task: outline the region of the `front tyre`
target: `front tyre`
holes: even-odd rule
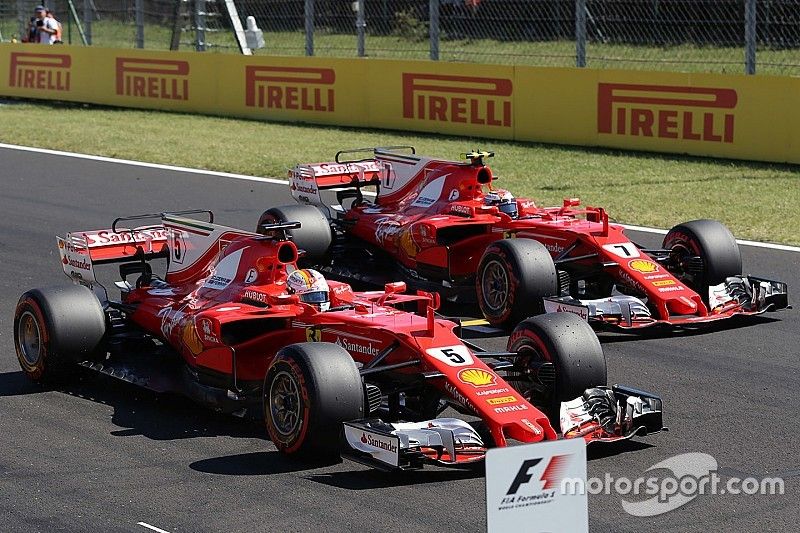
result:
[[[340,453],[340,435],[343,422],[364,418],[364,391],[360,375],[350,353],[333,343],[293,343],[279,351],[269,368],[264,382],[263,395],[265,422],[269,436],[280,452],[303,459],[319,459],[330,460],[338,458]]]
[[[694,220],[677,225],[668,232],[663,241],[663,248],[671,251],[672,273],[689,285],[707,301],[709,287],[722,283],[727,277],[742,274],[742,262],[739,248],[734,237],[727,227],[715,220]]]
[[[520,354],[516,361],[518,367],[508,381],[532,403],[543,410],[553,422],[558,421],[561,402],[572,400],[582,395],[586,389],[607,384],[606,361],[599,340],[589,324],[576,315],[569,313],[551,313],[523,320],[513,331],[507,345],[508,351]]]
[[[487,247],[479,264],[476,279],[476,289],[479,306],[485,318],[493,325],[501,327],[509,327],[529,316],[544,313],[542,298],[558,294],[558,277],[552,258],[547,250],[540,242],[529,239],[507,239],[494,242]]]
[[[15,310],[14,323],[14,341],[19,364],[26,376],[33,381],[45,383],[59,382],[68,378],[76,363],[95,356],[102,348],[106,330],[106,317],[101,305],[92,291],[81,285],[65,286],[31,290],[22,295]]]

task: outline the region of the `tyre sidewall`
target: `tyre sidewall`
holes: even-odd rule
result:
[[[510,327],[529,316],[544,313],[543,297],[552,296],[558,293],[557,273],[550,254],[542,244],[532,239],[511,239],[494,242],[488,246],[480,262],[476,278],[476,290],[479,306],[485,318],[493,325]],[[484,302],[483,281],[487,267],[494,261],[498,262],[504,267],[509,285],[504,307],[494,312]]]
[[[671,229],[665,237],[663,243],[663,248],[668,249],[678,246],[684,246],[693,254],[703,259],[703,269],[702,278],[693,280],[692,287],[706,299],[708,287],[721,283],[729,276],[741,274],[741,257],[739,249],[734,237],[725,226],[715,220],[695,220],[678,225]]]
[[[275,445],[283,453],[297,457],[329,460],[339,458],[343,422],[363,418],[364,408],[363,382],[351,354],[333,343],[295,343],[283,348],[272,362],[265,378],[263,395],[264,399],[265,421],[270,438],[276,438]],[[277,431],[271,417],[269,392],[272,380],[281,370],[290,371],[300,390],[301,408],[299,417],[302,421],[301,427],[288,438],[281,436]]]
[[[291,454],[299,450],[305,441],[308,432],[311,410],[311,395],[309,387],[313,385],[307,378],[308,371],[301,366],[298,362],[291,358],[279,355],[273,362],[269,369],[265,380],[264,403],[264,415],[268,433],[270,438],[278,450],[287,454]],[[273,379],[282,371],[286,371],[294,378],[299,388],[300,398],[300,416],[301,424],[292,435],[285,437],[278,432],[272,419],[270,405],[269,388]]]
[[[15,314],[14,326],[15,344],[22,369],[32,379],[39,381],[58,381],[68,376],[72,368],[81,361],[105,355],[104,346],[107,325],[105,312],[93,292],[81,284],[28,290],[20,299]],[[18,343],[19,323],[26,310],[31,312],[39,323],[41,339],[41,347],[39,361],[33,365],[27,364],[22,355]]]
[[[495,244],[491,244],[487,249],[479,266],[476,284],[477,297],[481,311],[486,319],[493,324],[504,324],[510,321],[516,299],[519,282],[518,271],[515,271],[514,265],[508,255],[505,249]],[[483,284],[483,280],[487,267],[494,261],[499,262],[503,267],[508,278],[509,287],[504,306],[500,309],[495,311],[491,309],[484,303]]]
[[[25,294],[20,300],[15,310],[14,323],[15,346],[18,359],[22,371],[32,380],[41,382],[48,372],[49,367],[52,363],[50,355],[50,327],[46,319],[38,301],[28,294]],[[39,356],[35,364],[32,365],[27,362],[18,343],[18,330],[20,326],[20,321],[22,317],[26,312],[30,312],[36,320],[39,326],[40,342]]]
[[[579,397],[587,388],[607,384],[607,370],[605,358],[596,335],[589,325],[578,317],[569,313],[553,313],[522,321],[509,338],[508,350],[515,353],[523,346],[534,348],[543,360],[553,364],[556,372],[556,381],[554,395],[555,405],[549,407],[558,407],[562,401],[569,401]]]

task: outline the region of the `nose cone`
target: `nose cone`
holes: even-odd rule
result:
[[[697,303],[690,299],[685,297],[680,297],[680,298],[669,300],[667,304],[671,315],[692,315],[697,314],[698,308]]]

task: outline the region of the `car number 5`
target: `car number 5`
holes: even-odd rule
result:
[[[464,366],[473,364],[473,359],[468,349],[464,346],[459,346],[454,346],[435,348],[427,350],[428,354],[450,366]]]

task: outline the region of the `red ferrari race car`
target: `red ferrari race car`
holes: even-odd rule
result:
[[[527,316],[556,311],[575,313],[590,322],[629,330],[658,324],[687,327],[740,315],[753,315],[788,307],[787,284],[743,274],[738,244],[725,226],[713,220],[696,220],[677,225],[665,237],[661,249],[647,249],[631,242],[620,225],[611,223],[604,208],[581,207],[579,199],[567,199],[558,207],[540,207],[531,199],[513,197],[508,191],[495,188],[492,170],[484,163],[490,152],[467,153],[463,162],[439,160],[416,155],[414,149],[367,149],[336,153],[335,162],[299,165],[290,171],[291,193],[299,204],[266,210],[259,222],[301,220],[302,228],[290,231],[295,243],[307,252],[304,260],[332,276],[351,282],[383,283],[385,279],[401,279],[414,287],[441,293],[447,300],[477,302],[484,317],[495,326],[512,327]],[[335,190],[336,202],[326,202],[321,192]],[[375,188],[376,196],[364,197],[363,188]],[[353,159],[351,154],[368,151],[367,159]]]
[[[403,282],[387,284],[384,291],[356,293],[346,283],[328,282],[315,270],[297,269],[298,247],[284,235],[299,228],[297,223],[266,224],[261,235],[220,225],[195,219],[183,213],[119,218],[106,230],[72,232],[57,240],[62,264],[73,285],[27,291],[19,300],[14,319],[14,338],[20,366],[31,380],[46,382],[66,379],[81,366],[157,391],[179,393],[224,412],[262,416],[272,442],[286,455],[317,458],[343,455],[385,469],[419,468],[427,462],[455,466],[482,460],[488,447],[507,445],[508,439],[531,442],[563,438],[583,438],[588,442],[611,442],[662,429],[661,400],[655,395],[620,386],[607,387],[605,359],[593,330],[573,315],[551,315],[524,321],[515,331],[505,353],[489,353],[457,336],[457,324],[435,317],[438,297],[429,293],[406,294]],[[96,274],[102,265],[117,265],[108,272],[120,297],[112,299]],[[449,404],[475,419],[471,424],[458,418],[437,418]],[[161,217],[158,224],[123,230],[122,222]],[[167,262],[163,278],[155,273]]]

